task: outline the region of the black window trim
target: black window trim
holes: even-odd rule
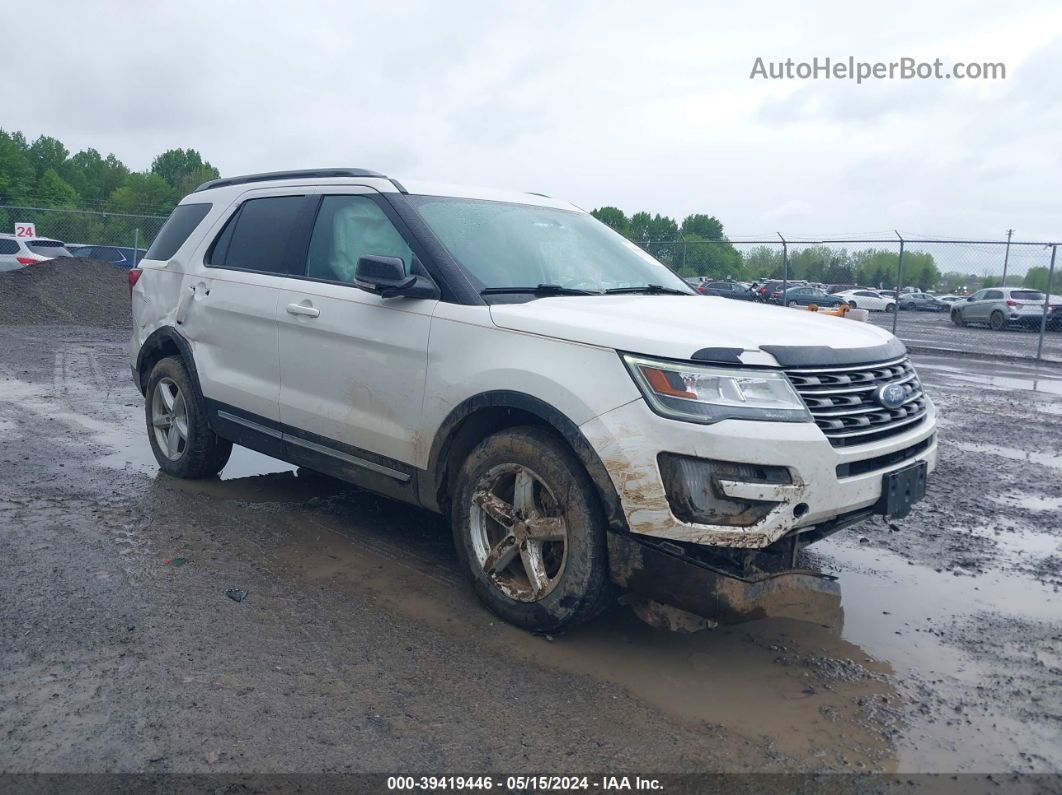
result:
[[[290,193],[280,193],[264,195],[250,195],[243,199],[238,206],[228,217],[210,244],[203,258],[204,267],[217,270],[259,274],[284,278],[298,278],[295,267],[305,268],[305,252],[303,252],[301,261],[297,262],[297,251],[293,252],[292,246],[300,220],[306,211],[307,204],[313,200],[316,196],[297,189]],[[285,252],[282,263],[288,269],[283,271],[275,271],[215,264],[210,261],[221,238],[231,226],[234,231],[247,202],[270,198],[302,198],[303,202],[297,213],[285,245]],[[296,254],[295,259],[290,255]]]
[[[306,281],[358,289],[357,285],[350,282],[307,276],[309,245],[321,206],[326,196],[363,196],[378,205],[412,251],[411,272],[430,278],[440,287],[440,300],[458,303],[467,303],[455,299],[436,275],[430,250],[411,230],[404,214],[400,213],[389,199],[393,194],[382,194],[370,186],[352,185],[317,191],[300,192],[297,187],[290,193],[246,196],[230,214],[214,237],[203,258],[204,268],[259,274],[298,281]],[[218,242],[230,224],[236,224],[245,204],[254,199],[283,197],[284,196],[304,196],[305,202],[298,212],[286,245],[285,261],[289,266],[288,271],[280,272],[211,264],[210,259]],[[367,189],[354,192],[343,191],[346,187]],[[476,292],[476,304],[485,303]]]

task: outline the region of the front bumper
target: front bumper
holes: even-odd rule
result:
[[[809,530],[843,515],[871,509],[882,497],[882,475],[919,461],[926,461],[931,472],[936,465],[935,408],[929,400],[926,419],[910,430],[877,442],[845,448],[834,448],[814,423],[797,423],[727,420],[711,425],[700,425],[667,419],[654,414],[640,398],[585,423],[580,429],[607,469],[618,494],[630,531],[650,537],[713,546],[758,549],[766,547],[794,530]],[[792,482],[788,484],[726,482],[723,488],[728,497],[777,502],[767,515],[748,527],[692,523],[678,519],[671,510],[657,458],[663,452],[721,461],[788,468]],[[919,452],[863,473],[857,464],[926,443]],[[861,471],[848,477],[838,474],[845,471]]]

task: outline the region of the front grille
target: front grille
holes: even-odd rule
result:
[[[834,446],[839,447],[864,444],[901,433],[922,422],[927,412],[927,402],[920,382],[907,356],[883,363],[831,368],[806,368],[786,370],[788,377],[804,401],[816,423]],[[889,383],[900,383],[906,392],[903,404],[895,409],[884,408],[875,398],[877,388]]]

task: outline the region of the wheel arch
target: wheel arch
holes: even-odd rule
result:
[[[547,427],[560,436],[582,464],[594,484],[604,510],[609,529],[618,532],[629,532],[618,494],[602,461],[574,422],[553,406],[533,396],[513,391],[495,390],[470,397],[454,408],[442,423],[434,438],[428,459],[427,476],[418,482],[420,502],[426,507],[448,513],[453,478],[468,454],[482,439],[505,428],[531,424]]]
[[[168,356],[176,355],[182,359],[189,374],[197,398],[202,400],[203,396],[191,347],[189,343],[178,330],[170,326],[163,326],[151,333],[140,347],[135,365],[136,383],[143,395],[146,390],[148,376],[155,363]]]

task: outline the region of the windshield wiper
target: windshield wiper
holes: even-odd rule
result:
[[[685,295],[692,294],[680,289],[667,287],[656,284],[647,284],[643,286],[611,288],[604,291],[607,294],[641,293],[648,294],[666,294]]]
[[[570,288],[555,284],[539,284],[535,286],[489,287],[481,290],[480,295],[505,294],[530,294],[547,296],[556,295],[600,295],[600,292],[582,289]]]

